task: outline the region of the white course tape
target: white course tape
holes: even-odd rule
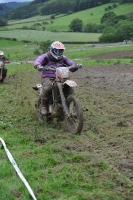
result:
[[[9,159],[16,171],[19,176],[25,185],[33,199],[36,200],[37,200],[31,188],[28,183],[19,169],[16,163],[11,154],[7,148],[5,143],[3,139],[1,137],[0,140],[2,143],[7,155]]]

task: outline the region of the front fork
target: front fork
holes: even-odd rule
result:
[[[60,95],[63,108],[63,110],[65,114],[65,116],[69,117],[69,111],[66,103],[66,99],[64,95],[62,87],[62,83],[58,82],[57,81],[57,85],[59,90]]]

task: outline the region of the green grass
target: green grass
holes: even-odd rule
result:
[[[69,30],[69,26],[72,20],[76,18],[80,18],[80,20],[82,20],[84,25],[88,24],[89,23],[94,23],[99,24],[100,22],[100,20],[104,13],[106,13],[105,8],[109,6],[110,4],[112,7],[112,3],[109,4],[104,4],[104,5],[93,8],[88,9],[78,12],[68,15],[57,15],[55,19],[51,21],[53,22],[52,24],[51,22],[50,16],[37,16],[27,19],[11,21],[9,21],[9,25],[5,28],[11,29],[15,29],[20,28],[23,26],[31,26],[35,23],[38,22],[42,24],[43,21],[48,22],[48,25],[41,25],[46,27],[45,31],[67,31]],[[118,7],[114,8],[109,11],[111,11],[118,15],[128,14],[128,13],[132,12],[133,8],[133,4],[131,3],[126,3],[128,4],[123,4],[119,5],[118,3]],[[37,28],[39,29],[43,29],[42,28],[41,26]],[[3,29],[2,27],[1,29]]]
[[[99,144],[98,136],[90,137],[86,135],[76,136],[70,134],[64,129],[62,125],[59,128],[53,124],[53,126],[37,122],[35,116],[34,101],[38,95],[32,91],[32,86],[37,82],[38,78],[37,73],[31,64],[18,66],[14,65],[8,70],[9,75],[13,73],[15,74],[15,79],[9,78],[11,79],[6,80],[4,84],[0,85],[1,92],[0,105],[1,105],[0,110],[1,114],[0,119],[0,135],[5,141],[9,149],[17,163],[20,169],[35,193],[38,200],[49,200],[54,199],[63,200],[67,199],[72,200],[100,199],[104,200],[108,199],[119,200],[126,198],[125,193],[119,194],[116,189],[118,187],[117,183],[123,182],[126,188],[130,188],[131,184],[129,180],[125,181],[125,177],[117,173],[112,171],[111,166],[104,160],[99,159],[93,152],[88,152],[85,146],[93,140]],[[1,200],[9,199],[14,200],[18,198],[17,193],[21,198],[23,200],[28,200],[30,197],[25,187],[16,174],[13,168],[8,160],[4,150],[0,148],[0,159],[1,157],[0,166],[0,194]],[[85,149],[82,151],[79,149],[81,148]],[[86,142],[82,139],[85,137]]]
[[[36,48],[39,48],[34,41],[55,40],[68,41],[98,41],[98,35],[83,34],[77,33],[57,33],[15,30],[13,31],[0,31],[0,37],[18,38],[17,42],[6,40],[0,40],[0,47],[11,60],[11,64],[7,65],[8,71],[8,77],[3,84],[0,84],[0,135],[5,141],[8,149],[9,149],[23,174],[33,190],[38,200],[123,200],[132,200],[132,189],[133,185],[132,181],[118,171],[111,165],[107,161],[103,156],[97,156],[97,150],[101,152],[105,145],[105,138],[100,138],[98,134],[87,129],[79,136],[73,135],[68,132],[64,123],[58,124],[55,122],[51,125],[37,121],[34,103],[38,97],[38,93],[31,88],[40,81],[39,73],[34,69],[33,64],[24,63],[19,65],[14,64],[15,61],[23,61],[29,59],[34,59],[37,57],[33,53]],[[133,44],[123,45],[117,45],[113,47],[105,46],[92,48],[90,44],[84,45],[68,45],[67,43],[65,54],[76,62],[82,62],[84,67],[106,65],[132,63],[133,59],[124,59],[90,60],[84,59],[96,54],[127,50],[133,50]],[[5,153],[4,149],[0,148],[0,200],[30,200],[31,198],[28,192],[11,165]],[[87,15],[88,9],[83,14],[81,19],[85,19],[88,24],[90,19],[90,14],[93,10],[93,17],[96,17],[94,22],[98,22],[103,11],[91,9]],[[90,108],[88,111],[90,116],[94,115],[95,122],[106,117],[97,110]],[[69,20],[65,18],[56,19],[52,28],[56,25],[62,27],[60,19],[66,19],[62,28],[65,30],[68,25],[69,21],[77,16],[71,15]],[[33,41],[26,47],[20,40],[29,40]],[[121,11],[126,12],[130,11],[130,4],[127,4],[128,7]],[[119,13],[122,5],[117,8]],[[84,89],[80,87],[77,91]],[[101,6],[97,9],[104,9]],[[105,137],[110,137],[110,135],[105,135]],[[88,104],[85,105],[88,110]]]
[[[43,16],[38,16],[40,15],[29,18],[20,20],[9,20],[8,25],[15,24],[19,24],[26,23],[35,22],[42,21],[50,19],[50,16],[49,15]]]
[[[5,140],[8,149],[9,149],[23,174],[33,190],[38,200],[85,200],[89,199],[102,200],[124,200],[129,197],[128,194],[132,187],[132,181],[112,168],[104,158],[97,157],[91,144],[95,144],[96,149],[101,148],[102,142],[98,135],[92,132],[86,131],[80,136],[70,134],[67,130],[64,123],[58,125],[54,122],[51,126],[45,123],[37,122],[36,117],[34,103],[39,94],[35,91],[33,91],[32,86],[41,81],[40,80],[38,72],[34,69],[33,64],[29,64],[25,63],[20,65],[8,64],[8,74],[10,78],[6,79],[4,83],[0,85],[0,114],[0,136]],[[14,200],[20,199],[23,200],[31,200],[30,196],[24,185],[18,177],[6,156],[4,149],[0,148],[0,199],[3,200],[7,199]],[[10,52],[10,56],[11,60],[14,60],[14,53],[17,49],[18,55],[17,60],[21,59],[27,55],[27,59],[29,55],[28,52],[32,52],[36,46],[29,44],[29,48],[25,48],[24,44],[19,42],[5,41],[0,44],[2,49],[4,47],[5,54]],[[72,59],[76,58],[80,55],[81,59],[88,55],[97,53],[105,51],[105,49],[92,49],[91,46],[83,45],[85,50],[81,49],[81,45],[76,45],[76,51],[75,49],[75,45],[66,45],[66,55],[69,55]],[[86,61],[82,60],[86,66],[92,65],[91,61]],[[98,66],[98,61],[93,61],[94,66]],[[119,49],[115,46],[111,51]],[[126,48],[132,49],[132,45]],[[110,50],[110,48],[106,46],[106,50]]]
[[[133,63],[133,58],[113,59],[92,60],[91,61],[91,56],[93,55],[105,53],[109,52],[122,51],[129,50],[133,50],[133,46],[131,42],[129,42],[128,45],[125,45],[124,43],[112,45],[111,49],[110,47],[110,43],[109,45],[104,45],[97,44],[94,48],[90,47],[92,46],[91,44],[73,45],[66,44],[65,47],[66,47],[65,51],[65,55],[69,57],[78,63],[82,62],[84,66],[91,66],[108,65],[120,63],[123,64],[129,63]],[[8,40],[1,40],[0,46],[1,50],[5,52],[5,55],[7,55],[11,61],[11,65],[12,64],[16,61],[33,60],[38,56],[36,55],[34,55],[34,50],[37,49],[40,51],[40,55],[42,53],[39,48],[39,45],[36,45],[36,43],[30,43],[25,46],[25,43],[17,41],[16,42]]]
[[[98,42],[98,38],[99,38],[101,34],[97,33],[80,33],[68,32],[70,33],[62,32],[52,32],[46,31],[28,30],[12,30],[8,31],[0,31],[0,37],[9,38],[15,38],[19,41],[25,40],[33,42],[40,42],[48,40],[54,41],[58,40],[64,42],[95,42],[93,41]]]
[[[90,23],[94,23],[99,24],[101,18],[105,12],[105,8],[110,5],[113,5],[111,4],[106,4],[104,5],[93,8],[88,9],[68,15],[62,15],[56,16],[56,18],[51,22],[50,16],[36,16],[28,19],[9,21],[9,22],[8,26],[0,28],[0,37],[9,38],[15,38],[19,41],[26,40],[34,42],[36,41],[39,42],[46,40],[50,40],[52,41],[59,40],[63,42],[98,42],[101,35],[100,33],[81,33],[65,32],[69,30],[69,26],[72,20],[76,18],[80,18],[83,22],[84,25]],[[130,3],[126,4],[118,5],[118,7],[111,10],[112,11],[116,13],[117,15],[126,14],[132,12],[133,7],[133,3]],[[26,26],[30,28],[37,23],[41,23],[39,24],[41,25],[36,27],[37,30],[18,30],[20,29],[24,26]],[[48,25],[44,25],[43,22],[48,22]],[[42,30],[42,27],[45,27],[45,31]]]

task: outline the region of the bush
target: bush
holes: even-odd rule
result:
[[[31,41],[26,40],[22,40],[23,43],[31,43]]]
[[[102,42],[114,42],[115,40],[115,28],[110,26],[110,27],[105,28],[102,35],[100,36],[99,41]]]
[[[15,38],[11,39],[14,41],[17,41],[17,39]]]
[[[82,20],[81,20],[77,18],[78,19],[74,19],[69,26],[71,31],[78,32],[82,32],[82,28],[83,24]]]
[[[30,28],[27,26],[23,26],[22,29],[27,30]]]
[[[86,32],[91,33],[95,33],[99,32],[100,26],[96,24],[88,23],[90,24],[85,25],[84,30]]]
[[[33,53],[35,54],[33,55],[40,55],[40,51],[37,49],[35,49]]]
[[[51,15],[51,19],[55,19],[55,15]]]
[[[42,52],[45,53],[48,51],[51,44],[51,42],[52,41],[48,40],[44,42],[41,42],[40,46],[40,50],[44,51]]]
[[[118,7],[117,6],[117,4],[115,3],[111,6],[114,8]]]

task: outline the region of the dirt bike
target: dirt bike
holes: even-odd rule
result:
[[[67,93],[67,92],[70,88],[77,87],[76,81],[70,80],[70,69],[74,68],[76,66],[71,66],[69,67],[57,67],[55,71],[56,77],[52,85],[52,90],[51,94],[49,98],[48,108],[48,112],[47,115],[43,115],[42,116],[40,107],[41,103],[41,95],[42,85],[37,83],[35,88],[34,86],[33,89],[38,90],[40,93],[39,97],[35,104],[35,106],[37,110],[37,116],[38,120],[44,121],[46,120],[47,122],[52,121],[56,117],[58,122],[66,120],[66,124],[69,131],[74,134],[80,134],[82,130],[83,126],[83,112],[82,107],[79,100],[78,99],[73,93],[71,94]],[[44,70],[54,69],[46,65]],[[76,68],[81,68],[83,64],[78,64],[77,63]],[[43,70],[44,67],[41,66],[39,71]]]
[[[4,64],[6,63],[10,63],[7,61],[4,62],[3,60],[0,60],[0,83],[4,83],[3,82],[6,77],[6,74],[4,68]]]

